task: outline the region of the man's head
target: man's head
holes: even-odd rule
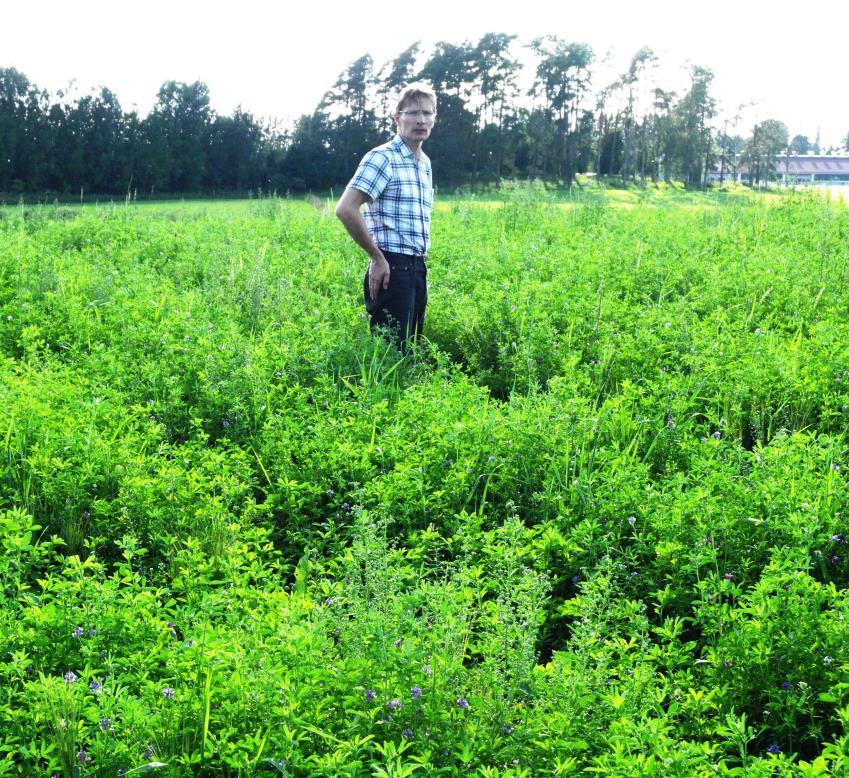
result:
[[[408,85],[398,94],[395,113],[397,113],[410,107],[414,103],[418,104],[423,100],[430,100],[434,114],[436,110],[437,98],[433,89],[428,85],[421,82],[416,82]]]
[[[421,143],[428,138],[436,117],[436,94],[428,85],[421,83],[415,83],[409,85],[402,90],[397,99],[396,110],[393,116],[397,126],[399,135],[411,147],[420,147]]]

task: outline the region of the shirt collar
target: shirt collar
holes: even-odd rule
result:
[[[393,140],[393,144],[395,147],[403,156],[415,159],[415,156],[413,152],[397,132]]]

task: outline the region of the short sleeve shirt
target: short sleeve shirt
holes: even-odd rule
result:
[[[348,186],[361,192],[370,198],[364,214],[367,227],[380,249],[393,252],[426,256],[430,245],[430,224],[433,199],[432,174],[430,159],[423,152],[419,161],[400,136],[396,135],[393,140],[370,151],[365,155]]]

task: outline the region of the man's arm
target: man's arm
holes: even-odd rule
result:
[[[375,242],[368,230],[360,210],[361,206],[369,201],[368,196],[359,190],[349,187],[345,191],[338,202],[334,213],[340,220],[353,240],[368,254],[371,260],[369,266],[369,292],[371,299],[375,299],[382,288],[387,289],[389,284],[390,268],[382,252]]]

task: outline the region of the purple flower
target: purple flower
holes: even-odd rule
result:
[[[144,752],[143,751],[142,758],[145,759],[149,759],[153,757],[154,755],[154,751],[153,749],[149,744]]]
[[[86,631],[86,636],[88,637],[92,637],[96,634],[96,630],[94,627],[90,628]]]
[[[80,639],[84,633],[84,629],[80,626],[76,626],[71,635],[74,639]]]
[[[81,749],[81,750],[77,752],[76,757],[77,761],[81,764],[86,764],[91,761],[91,757],[86,753],[86,751]]]
[[[466,698],[461,696],[457,699],[456,704],[459,709],[463,710],[467,710],[469,707],[469,703]]]
[[[394,648],[398,648],[402,645],[403,641],[403,637],[398,637],[393,643]]]
[[[386,704],[386,708],[391,711],[395,711],[401,709],[402,703],[400,699],[391,699]]]
[[[407,728],[402,731],[402,733],[403,737],[407,739],[412,739],[414,736],[414,732],[411,728]]]
[[[66,683],[70,684],[74,683],[78,680],[78,676],[72,671],[70,670],[63,676]]]
[[[433,672],[431,667],[429,663],[425,662],[425,663],[422,667],[422,672],[426,674],[427,675],[432,675]]]
[[[335,491],[331,488],[326,490],[325,495],[329,497],[334,495],[335,493]]]
[[[165,698],[170,700],[174,698],[175,690],[171,687],[166,686],[162,689],[162,693]]]
[[[831,537],[832,542],[838,543],[844,545],[848,543],[844,535],[840,534],[833,534]]]
[[[491,455],[491,456],[488,457],[488,461],[491,462],[492,462],[496,461],[496,457]]]
[[[788,681],[784,681],[781,685],[781,689],[784,691],[787,691],[791,689],[792,684]]]
[[[733,662],[732,662],[728,660],[724,660],[723,662],[723,666],[727,668],[733,667]]]
[[[107,731],[112,729],[112,723],[110,718],[106,717],[100,719],[99,724],[101,731]]]
[[[372,689],[371,691],[370,689],[365,691],[365,698],[367,702],[371,702],[376,698],[376,694]]]
[[[767,753],[776,755],[782,753],[782,749],[776,744],[772,744],[766,748]]]
[[[718,440],[722,438],[722,433],[718,430],[714,432],[713,431],[712,436],[713,438]]]
[[[636,523],[637,520],[635,516],[631,515],[633,516],[629,516],[627,520],[629,524],[633,527]]]
[[[28,675],[33,675],[34,673],[34,666],[30,663],[25,669],[25,673]]]
[[[832,563],[837,564],[841,562],[841,557],[838,555],[833,555],[831,558]]]
[[[412,699],[417,700],[421,698],[423,693],[421,687],[415,686],[410,689]]]
[[[729,581],[733,580],[733,574],[730,572],[726,572],[724,575],[724,579]]]
[[[89,684],[89,689],[94,693],[102,693],[102,685],[99,681],[94,681]]]
[[[325,606],[329,607],[333,605],[335,603],[335,599],[332,597],[327,597],[324,602]]]

